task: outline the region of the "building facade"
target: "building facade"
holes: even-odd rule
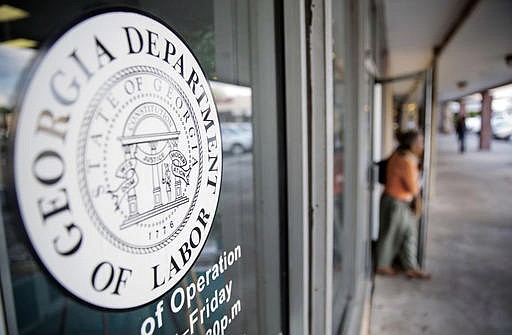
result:
[[[81,1],[9,1],[10,10],[23,9],[17,18],[5,18],[5,41],[29,42],[30,48],[0,46],[1,70],[5,73],[2,90],[3,126],[3,202],[0,229],[2,306],[1,333],[13,334],[358,334],[364,327],[368,312],[372,270],[372,241],[376,239],[379,189],[374,176],[373,163],[391,150],[394,117],[391,96],[382,80],[387,72],[382,8],[372,0],[282,1],[263,0],[135,1]],[[186,74],[186,66],[162,39],[160,31],[142,28],[146,18],[166,31],[171,31],[191,50],[207,78],[216,107],[222,140],[222,164],[215,168],[213,156],[205,156],[205,171],[222,171],[222,182],[217,185],[210,229],[191,230],[187,247],[198,245],[197,259],[189,266],[182,251],[183,265],[173,258],[149,265],[150,294],[136,289],[131,293],[135,302],[124,304],[115,301],[135,270],[106,261],[87,265],[85,260],[71,266],[47,260],[40,249],[64,247],[65,237],[74,234],[74,226],[89,230],[87,220],[51,230],[56,236],[47,239],[27,227],[36,221],[43,225],[56,210],[56,200],[48,200],[49,209],[28,215],[19,194],[35,192],[14,181],[34,176],[46,185],[59,182],[58,165],[30,166],[25,175],[15,168],[17,157],[55,159],[56,155],[31,153],[18,145],[24,116],[45,111],[27,109],[28,86],[37,77],[36,70],[51,57],[53,48],[88,19],[116,12],[135,14],[119,23],[129,43],[125,52],[152,57],[181,76],[194,93],[202,79]],[[140,77],[127,73],[104,88],[109,92],[124,92],[120,100],[132,113],[125,119],[112,120],[108,129],[101,126],[101,104],[114,104],[106,94],[100,97],[82,135],[77,135],[76,149],[84,167],[73,183],[88,182],[91,206],[115,213],[125,210],[123,222],[115,227],[105,223],[106,239],[119,240],[120,259],[142,263],[142,246],[154,246],[147,241],[165,233],[177,222],[165,218],[145,225],[145,220],[166,213],[188,217],[182,209],[194,200],[194,141],[182,135],[189,131],[186,116],[178,117],[171,111],[182,107],[180,100],[161,105],[130,97],[150,79],[157,94],[164,83],[180,82],[169,73],[141,71]],[[102,36],[117,19],[113,18],[94,33],[73,36],[78,46],[91,42],[92,61],[81,57],[80,50],[67,54],[72,61],[83,94],[92,102],[97,91],[88,92],[87,86],[117,64],[119,48],[107,43]],[[88,265],[92,276],[86,278],[96,292],[108,291],[113,302],[74,292],[58,274],[74,285]],[[55,75],[56,96],[69,100],[78,85],[63,72]],[[106,184],[96,184],[94,154],[88,154],[98,142],[104,153]],[[406,107],[400,118],[428,131],[429,120],[414,105],[409,120]],[[56,116],[41,126],[59,133],[59,120]],[[424,85],[420,87],[414,102],[428,101]],[[108,253],[98,244],[91,244],[91,255]],[[32,95],[44,103],[52,98],[37,90]],[[26,134],[26,149],[39,145]],[[117,197],[111,207],[99,195]],[[194,97],[199,105],[204,101],[199,91]],[[212,150],[211,141],[205,142],[205,150]],[[178,267],[187,268],[177,279]],[[65,153],[74,155],[73,145]],[[203,121],[209,120],[202,109]]]

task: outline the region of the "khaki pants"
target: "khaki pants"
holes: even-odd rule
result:
[[[398,256],[404,270],[415,269],[419,269],[417,258],[417,244],[418,232],[417,221],[412,212],[408,203],[396,199],[386,194],[382,195],[380,205],[380,221],[379,238],[377,244],[377,268],[391,267],[395,258]]]

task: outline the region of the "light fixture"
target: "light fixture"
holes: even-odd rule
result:
[[[509,54],[505,55],[505,62],[508,67],[512,67],[512,54]]]
[[[463,80],[459,81],[456,84],[458,88],[459,89],[461,90],[467,87],[467,81]]]
[[[0,22],[5,22],[12,21],[28,17],[29,13],[26,11],[9,5],[3,4],[4,5],[0,5]]]
[[[19,39],[14,39],[1,42],[0,45],[5,46],[23,48],[35,48],[37,45],[37,41],[31,40],[30,39],[18,38]]]

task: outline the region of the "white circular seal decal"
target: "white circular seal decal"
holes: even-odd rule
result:
[[[39,59],[23,92],[17,119],[14,147],[14,180],[20,211],[28,236],[37,255],[48,271],[64,288],[83,301],[106,309],[128,309],[151,302],[167,292],[184,277],[199,255],[210,231],[217,207],[221,182],[222,152],[218,116],[208,81],[195,57],[185,43],[166,25],[142,13],[116,10],[103,12],[86,18],[69,29],[55,41]]]

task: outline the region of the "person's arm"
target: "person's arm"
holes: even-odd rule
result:
[[[418,168],[414,162],[407,158],[405,161],[404,171],[403,169],[404,174],[402,179],[405,189],[415,195],[419,194],[419,175]]]

